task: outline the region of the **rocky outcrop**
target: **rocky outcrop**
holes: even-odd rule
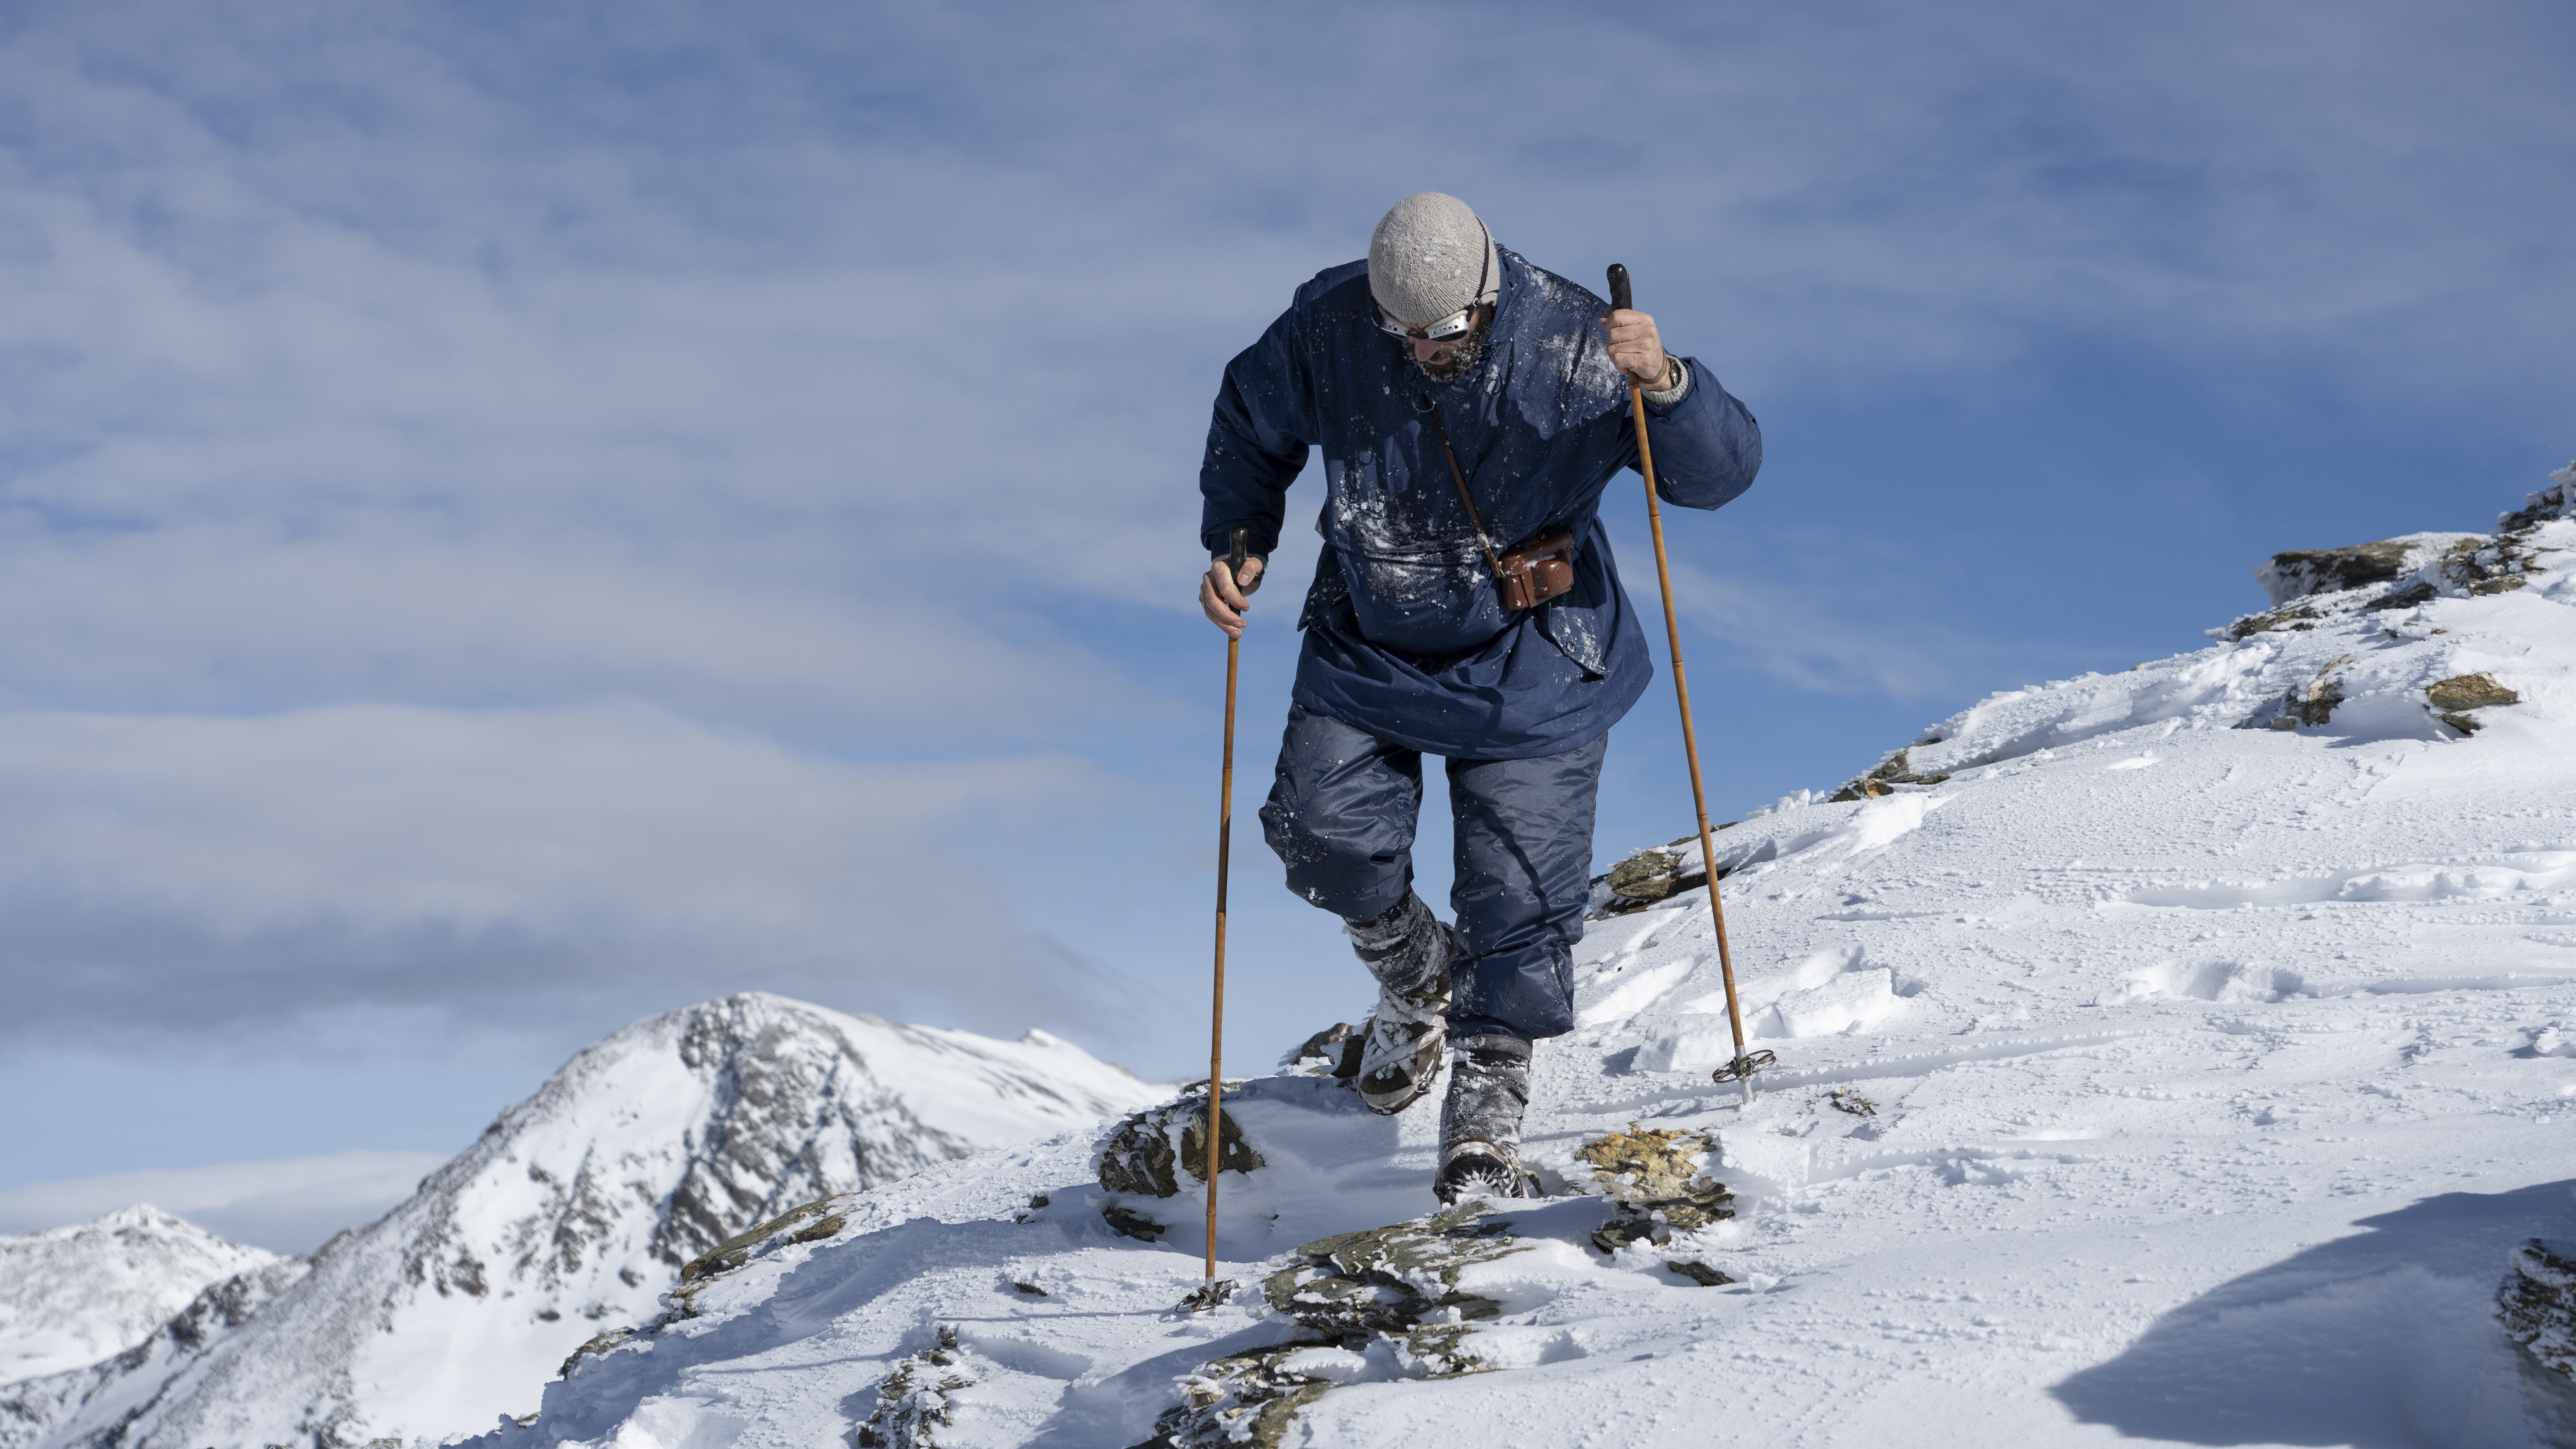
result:
[[[1919,774],[1910,765],[1912,746],[1900,749],[1868,774],[1850,783],[1828,798],[1828,804],[1878,797],[1895,793],[1898,786],[1928,786],[1940,784],[1952,777],[1947,773]]]
[[[1487,1369],[1470,1344],[1473,1321],[1493,1316],[1501,1305],[1458,1288],[1462,1269],[1524,1250],[1503,1224],[1483,1222],[1491,1205],[1479,1199],[1408,1222],[1320,1239],[1297,1248],[1291,1263],[1264,1280],[1262,1295],[1273,1311],[1295,1320],[1301,1331],[1294,1341],[1211,1360],[1183,1380],[1184,1402],[1161,1416],[1150,1444],[1185,1449],[1244,1444],[1264,1449],[1281,1444],[1298,1411],[1338,1385],[1360,1379],[1454,1377]]]
[[[2278,553],[2256,570],[2256,581],[2264,586],[2276,606],[2307,595],[2336,592],[2390,582],[2411,571],[2422,550],[2420,545],[2408,540],[2387,540],[2331,549],[2295,550]]]
[[[2544,1369],[2561,1376],[2576,1380],[2576,1247],[2534,1238],[2517,1247],[2498,1293],[2498,1313],[2509,1337],[2522,1346]]]
[[[1732,1217],[1733,1194],[1703,1171],[1718,1149],[1715,1140],[1700,1132],[1640,1128],[1632,1123],[1627,1131],[1594,1137],[1575,1152],[1576,1158],[1594,1167],[1595,1186],[1618,1204],[1610,1221],[1592,1235],[1594,1246],[1611,1254],[1635,1241],[1669,1242],[1673,1232],[1689,1232]]]

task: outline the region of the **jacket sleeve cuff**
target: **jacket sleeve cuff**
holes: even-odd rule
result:
[[[1676,358],[1680,371],[1679,383],[1668,390],[1648,390],[1643,393],[1644,402],[1659,410],[1671,408],[1685,397],[1691,388],[1693,378],[1692,369],[1688,361]]]

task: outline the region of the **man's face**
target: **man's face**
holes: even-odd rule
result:
[[[1414,362],[1433,381],[1445,382],[1453,380],[1469,368],[1480,353],[1485,336],[1493,315],[1493,307],[1489,304],[1479,308],[1472,328],[1461,336],[1437,342],[1417,338],[1404,340]]]

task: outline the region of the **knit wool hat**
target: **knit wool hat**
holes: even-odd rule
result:
[[[1421,192],[1402,199],[1385,214],[1374,232],[1368,257],[1368,274],[1373,298],[1389,316],[1418,327],[1475,303],[1497,298],[1501,277],[1498,258],[1488,230],[1464,201],[1439,192]]]

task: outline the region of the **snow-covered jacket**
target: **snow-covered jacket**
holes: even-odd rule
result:
[[[1299,288],[1288,310],[1227,367],[1204,454],[1202,543],[1222,554],[1235,527],[1248,528],[1251,552],[1267,556],[1279,538],[1287,491],[1314,450],[1321,450],[1326,494],[1316,525],[1325,542],[1300,625],[1306,633],[1292,696],[1297,703],[1404,746],[1449,757],[1524,758],[1568,751],[1606,732],[1644,692],[1653,674],[1642,629],[1620,583],[1597,509],[1606,484],[1638,461],[1625,378],[1608,359],[1601,298],[1500,248],[1502,290],[1481,360],[1458,380],[1434,385],[1409,363],[1407,344],[1376,330],[1364,260],[1327,270]],[[1661,498],[1675,505],[1714,509],[1748,489],[1761,462],[1757,421],[1693,359],[1689,387],[1667,407],[1646,408]],[[1504,611],[1428,414],[1437,408],[1480,515],[1498,552],[1560,525],[1575,532],[1578,556],[1573,590],[1530,611]]]

